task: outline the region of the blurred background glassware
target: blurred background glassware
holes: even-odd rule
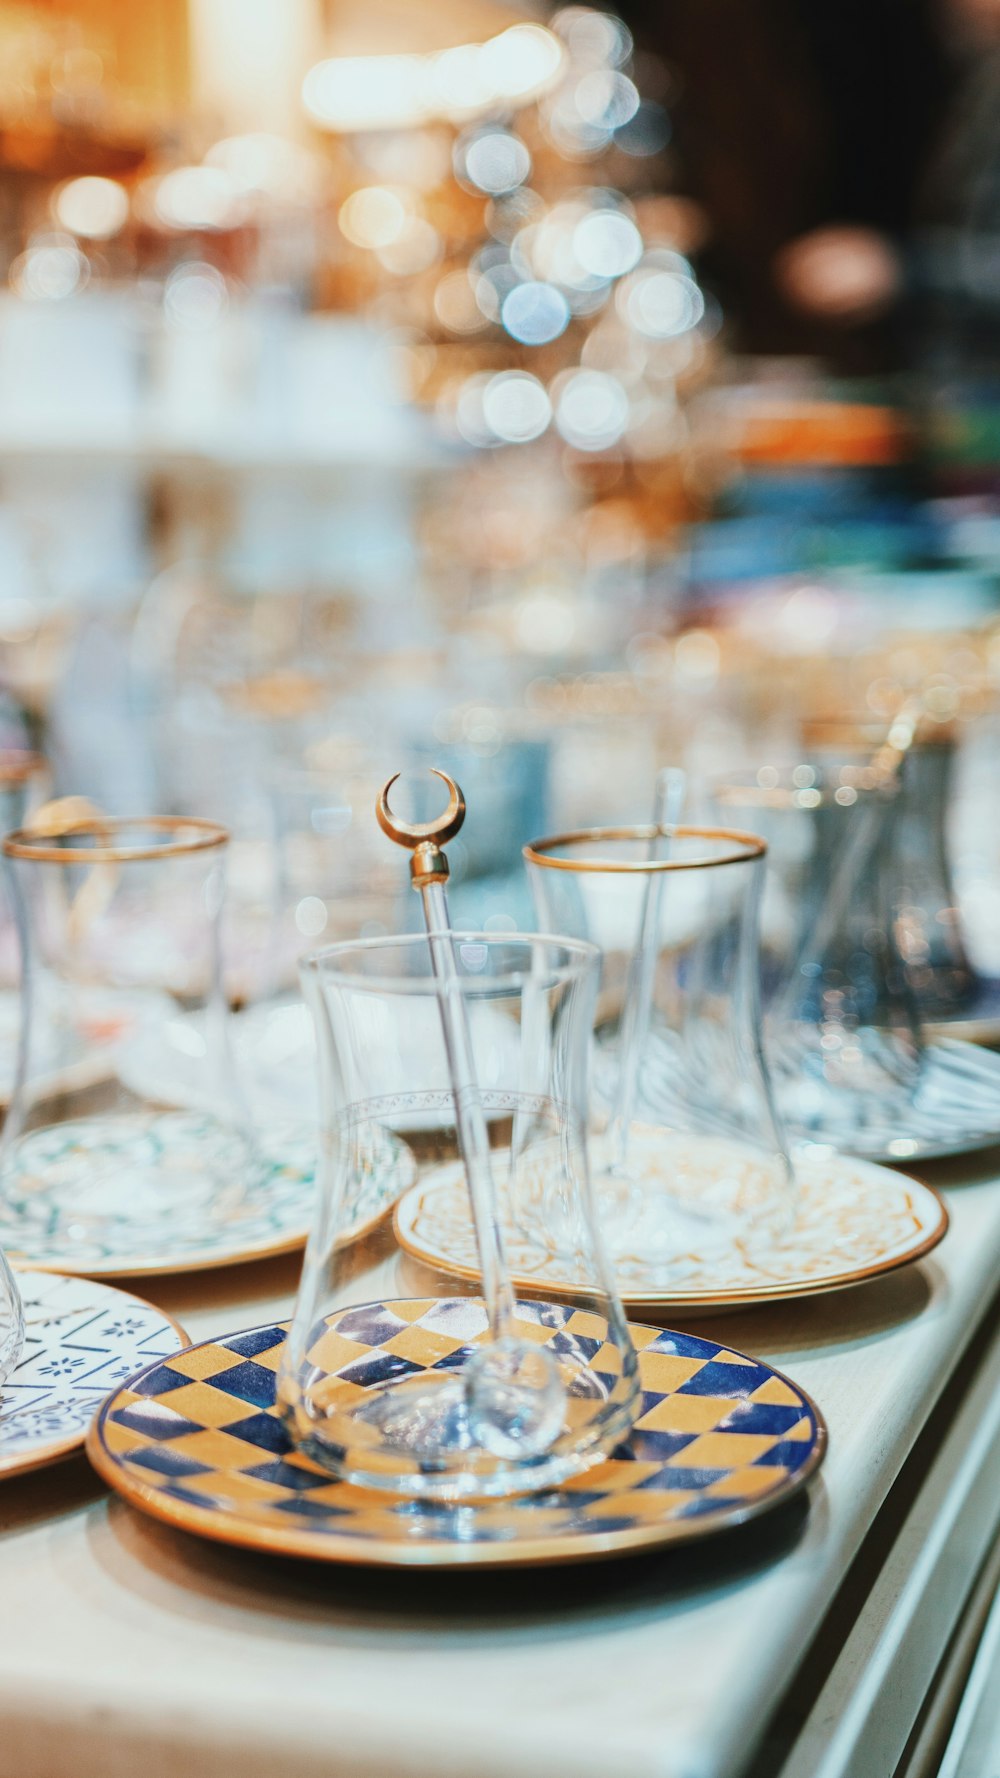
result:
[[[370,817],[372,772],[365,748],[346,737],[327,737],[312,756],[323,763],[312,767],[278,759],[263,770],[261,787],[267,800],[267,818],[256,839],[245,838],[238,846],[239,893],[227,906],[229,990],[238,1007],[232,1025],[234,1047],[242,1077],[260,1116],[303,1119],[313,1131],[319,1128],[314,1023],[300,991],[298,965],[302,956],[318,945],[383,934],[412,914],[399,873]]]
[[[453,937],[458,974],[445,990],[433,975],[431,945],[424,934],[335,945],[304,960],[303,982],[317,1029],[324,1122],[321,1204],[308,1246],[296,1312],[279,1377],[279,1401],[293,1437],[312,1458],[347,1479],[413,1496],[452,1498],[520,1492],[551,1486],[595,1462],[628,1433],[637,1400],[636,1357],[594,1219],[589,1185],[585,1105],[587,1052],[598,964],[593,947],[553,938],[457,932]],[[580,1320],[550,1341],[565,1392],[563,1424],[547,1450],[533,1455],[485,1448],[476,1435],[474,1346],[482,1347],[487,1315],[474,1274],[463,1284],[472,1301],[445,1301],[413,1327],[380,1304],[350,1307],[352,1264],[337,1244],[339,1230],[356,1220],[356,1202],[389,1129],[405,1120],[418,1171],[425,1180],[463,1173],[440,1001],[442,991],[460,992],[470,1025],[478,1097],[489,1126],[501,1224],[511,1220],[548,1249],[554,1224],[573,1254]],[[547,1323],[545,1303],[519,1306],[514,1326],[537,1344],[565,1318],[562,1309]],[[389,1267],[385,1295],[394,1298]],[[362,1354],[358,1342],[379,1351]]]
[[[9,1105],[17,1070],[17,1055],[22,1016],[21,999],[21,961],[16,918],[10,894],[5,891],[0,895],[0,1108]],[[3,833],[19,828],[42,799],[48,778],[47,762],[35,752],[15,748],[0,750],[0,817]]]
[[[8,1263],[2,1249],[0,1249],[0,1404],[4,1384],[20,1360],[24,1341],[24,1314],[22,1301],[15,1276]]]
[[[758,980],[758,913],[766,845],[754,834],[724,829],[651,825],[587,830],[533,842],[524,851],[540,925],[595,941],[603,955],[590,1105],[599,1134],[593,1144],[597,1189],[619,1277],[656,1287],[684,1276],[685,1269],[738,1241],[766,1244],[792,1226],[795,1208],[793,1178],[762,1049]],[[643,922],[649,920],[652,885],[662,881],[652,932],[654,964],[648,1023],[635,1066],[635,1081],[624,1153],[613,1127],[620,1105],[627,1002]],[[656,857],[656,846],[666,840],[670,855]]]
[[[16,928],[10,898],[5,895],[0,900],[0,1102],[6,1103],[13,1080],[17,1039],[20,1023],[20,963]],[[41,799],[46,773],[46,762],[38,753],[18,749],[0,749],[0,818],[3,834],[23,826],[30,809]]]
[[[899,949],[893,918],[893,827],[901,801],[901,783],[869,765],[849,763],[822,768],[808,763],[785,772],[765,766],[744,784],[730,780],[716,788],[716,804],[722,819],[752,819],[768,837],[773,888],[764,908],[764,975],[770,1057],[782,1106],[794,1126],[848,1132],[870,1112],[881,1119],[886,1096],[912,1091],[918,1076],[922,1043],[919,1018]]]
[[[76,813],[56,803],[39,812],[38,825],[10,833],[3,842],[4,864],[18,923],[22,963],[21,1024],[16,1081],[0,1142],[0,1202],[10,1245],[14,1229],[37,1256],[69,1264],[79,1244],[124,1242],[132,1253],[146,1243],[154,1260],[159,1244],[182,1223],[212,1224],[233,1214],[263,1167],[232,1059],[219,967],[219,923],[223,900],[227,832],[215,823],[176,817],[121,819]]]
[[[891,917],[906,978],[921,1019],[931,1021],[960,1017],[977,996],[977,977],[967,955],[952,874],[948,830],[958,738],[954,724],[932,721],[923,717],[899,767],[900,792],[885,843],[892,848],[894,880]],[[839,721],[810,721],[804,725],[804,759],[823,773],[845,766],[862,768],[882,741],[879,724]]]
[[[901,776],[853,761],[727,774],[714,785],[713,802],[720,819],[750,820],[768,838],[770,866],[763,915],[763,970],[766,1044],[779,1106],[795,1145],[830,1144],[872,1159],[905,1159],[987,1146],[1000,1132],[1000,1063],[971,1045],[948,1041],[928,1046],[900,938],[901,869],[894,831],[905,802]]]

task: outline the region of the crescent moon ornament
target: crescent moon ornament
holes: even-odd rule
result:
[[[388,794],[401,775],[398,771],[386,782],[377,799],[375,811],[378,822],[384,833],[398,844],[411,849],[427,844],[440,846],[456,836],[463,824],[466,812],[464,796],[455,781],[446,773],[436,768],[430,769],[449,789],[449,802],[442,814],[430,821],[422,823],[408,823],[395,816],[389,807]]]

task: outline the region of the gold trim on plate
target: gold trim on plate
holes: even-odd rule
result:
[[[828,1277],[785,1284],[777,1283],[715,1293],[663,1289],[653,1295],[619,1285],[619,1298],[626,1309],[657,1315],[691,1316],[705,1312],[728,1312],[744,1308],[812,1297],[851,1288],[922,1259],[940,1243],[949,1228],[949,1211],[939,1191],[924,1181],[894,1173],[890,1177],[904,1177],[935,1200],[940,1216],[934,1229],[911,1248],[875,1264]],[[414,1243],[401,1226],[401,1213],[407,1201],[427,1183],[419,1181],[404,1193],[393,1209],[393,1233],[400,1249],[432,1271],[468,1282],[480,1283],[479,1269]],[[571,1282],[548,1278],[533,1278],[517,1274],[515,1267],[510,1281],[519,1294],[532,1299],[570,1299],[587,1293],[582,1286],[576,1290]],[[865,1167],[878,1164],[863,1162]]]
[[[583,1560],[609,1558],[631,1552],[693,1541],[733,1529],[781,1506],[803,1490],[825,1456],[829,1435],[822,1415],[807,1391],[763,1359],[759,1361],[769,1374],[792,1391],[812,1416],[816,1434],[810,1453],[799,1470],[767,1497],[729,1508],[721,1503],[718,1514],[635,1526],[617,1531],[528,1539],[515,1543],[427,1543],[339,1537],[335,1531],[309,1532],[262,1525],[164,1496],[155,1485],[138,1481],[106,1448],[102,1436],[104,1416],[117,1397],[111,1397],[89,1428],[86,1455],[101,1478],[130,1504],[170,1527],[235,1547],[363,1567],[478,1569],[561,1564]],[[644,1346],[663,1335],[663,1329],[630,1322],[631,1335],[648,1335],[638,1352],[641,1379]],[[604,1460],[587,1472],[594,1486],[599,1486]],[[370,1491],[343,1484],[355,1499],[371,1498]],[[391,1496],[378,1497],[380,1507]]]

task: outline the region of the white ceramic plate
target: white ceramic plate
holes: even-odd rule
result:
[[[14,1476],[54,1462],[81,1448],[94,1415],[106,1396],[149,1364],[172,1357],[188,1343],[184,1330],[168,1316],[142,1299],[81,1278],[20,1270],[15,1274],[24,1305],[26,1332],[22,1358],[0,1393],[0,1477]]]

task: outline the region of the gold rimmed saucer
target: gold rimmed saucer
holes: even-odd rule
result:
[[[942,1239],[949,1221],[943,1201],[931,1187],[876,1164],[836,1153],[797,1160],[798,1204],[795,1225],[788,1234],[757,1246],[741,1240],[704,1256],[688,1254],[672,1265],[668,1281],[642,1253],[612,1248],[620,1299],[628,1309],[679,1317],[809,1296],[854,1286],[923,1257]],[[408,1253],[436,1271],[473,1281],[479,1278],[475,1241],[461,1165],[455,1162],[429,1172],[400,1199],[393,1216],[397,1242]],[[521,1295],[573,1295],[577,1285],[559,1252],[556,1237],[546,1240],[544,1218],[533,1219],[531,1230],[506,1225],[505,1242],[514,1283]]]
[[[177,1529],[255,1550],[328,1561],[391,1567],[480,1568],[579,1561],[663,1546],[728,1530],[785,1502],[802,1488],[822,1460],[827,1432],[816,1407],[796,1385],[757,1359],[695,1335],[632,1324],[643,1396],[632,1434],[608,1457],[561,1487],[504,1499],[421,1502],[339,1481],[293,1447],[275,1405],[276,1383],[287,1327],[278,1323],[200,1344],[138,1374],[104,1405],[88,1436],[87,1454],[103,1479],[134,1506]],[[394,1326],[412,1334],[455,1302],[427,1298],[376,1302],[350,1310],[352,1338],[339,1341],[353,1380],[365,1366],[381,1378],[392,1357]],[[599,1354],[607,1328],[601,1317],[563,1304],[518,1303],[516,1318]],[[428,1363],[460,1363],[471,1348],[465,1325],[442,1359],[440,1334],[429,1342]],[[471,1347],[489,1335],[485,1305],[463,1297],[460,1306],[482,1310]],[[327,1321],[343,1326],[344,1310]]]
[[[111,1118],[57,1126],[33,1136],[47,1162],[62,1162],[62,1176],[57,1187],[45,1195],[36,1188],[30,1167],[24,1165],[9,1183],[6,1202],[0,1208],[0,1244],[11,1260],[44,1271],[107,1279],[147,1277],[208,1270],[276,1256],[304,1248],[315,1209],[315,1140],[295,1134],[274,1142],[242,1197],[229,1205],[224,1200],[208,1215],[201,1206],[174,1204],[166,1193],[145,1227],[131,1219],[129,1160],[144,1132],[141,1121]],[[414,1176],[413,1154],[400,1140],[385,1132],[353,1186],[351,1211],[339,1234],[342,1245],[356,1240],[376,1228]],[[101,1141],[103,1170],[118,1177],[115,1203],[88,1224],[72,1172],[86,1137]],[[186,1142],[196,1142],[200,1132],[198,1112],[178,1112],[157,1120],[161,1129],[178,1125]],[[76,1206],[76,1226],[67,1212]]]

